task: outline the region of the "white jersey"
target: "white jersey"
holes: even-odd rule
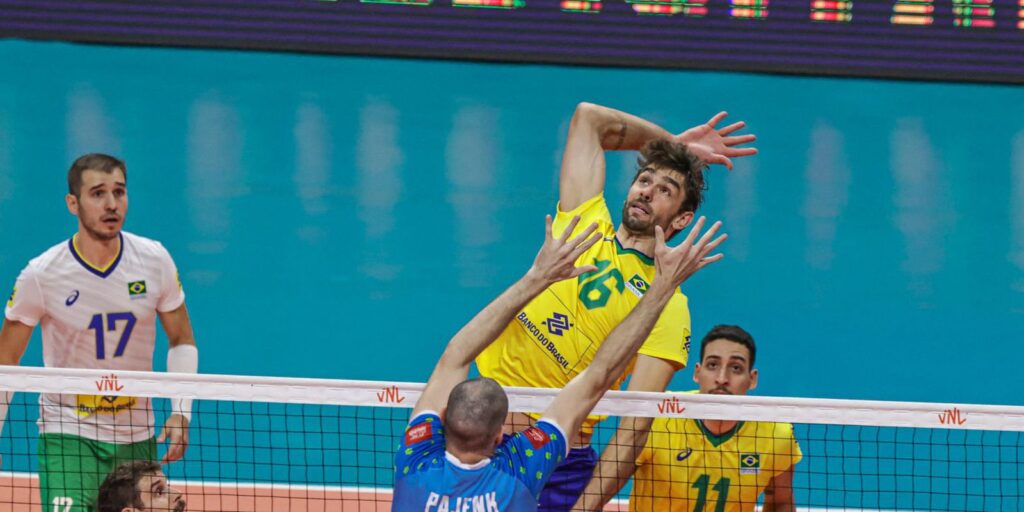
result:
[[[157,313],[173,311],[183,304],[184,296],[173,259],[160,242],[122,232],[120,253],[107,268],[98,268],[84,259],[72,239],[51,248],[30,262],[20,274],[5,311],[6,318],[32,326],[41,324],[45,367],[151,371],[155,344]],[[40,432],[76,435],[99,441],[123,444],[143,441],[154,436],[154,421],[149,398],[45,394],[40,396]],[[96,384],[98,393],[117,385],[115,379],[103,379]]]

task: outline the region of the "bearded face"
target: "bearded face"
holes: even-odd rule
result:
[[[680,210],[685,197],[685,192],[682,186],[682,176],[676,171],[658,169],[650,167],[641,170],[631,186],[622,210],[622,225],[632,234],[647,236],[654,236],[654,226],[661,226],[668,237],[674,230],[671,223],[680,215]]]

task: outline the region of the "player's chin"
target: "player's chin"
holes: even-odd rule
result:
[[[653,236],[655,223],[649,218],[642,219],[629,215],[624,218],[623,223],[627,229],[627,230],[636,235],[644,235]]]
[[[121,231],[123,224],[122,222],[101,222],[94,231],[97,234],[99,238],[110,240],[118,237]]]

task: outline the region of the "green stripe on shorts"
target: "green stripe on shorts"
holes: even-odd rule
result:
[[[77,436],[62,434],[40,434],[38,446],[40,491],[44,512],[93,512],[99,484],[117,465],[132,460],[156,460],[157,450],[155,438],[132,444],[118,444],[101,442]]]

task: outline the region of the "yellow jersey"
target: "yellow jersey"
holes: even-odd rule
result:
[[[787,471],[802,459],[802,453],[795,439],[792,424],[767,422],[740,422],[730,432],[717,436],[708,431],[700,420],[677,418],[655,418],[644,449],[638,459],[630,501],[630,512],[666,511],[671,512],[725,512],[754,511],[759,496],[774,477]]]
[[[559,209],[553,222],[553,234],[558,237],[575,215],[580,215],[580,220],[573,236],[595,222],[603,239],[580,256],[576,264],[594,264],[598,270],[550,286],[523,309],[497,339],[476,360],[480,373],[504,386],[561,388],[590,364],[598,349],[611,332],[636,306],[652,281],[655,271],[653,259],[635,250],[622,248],[615,235],[615,228],[603,196],[598,195],[571,211],[563,212]],[[691,332],[687,298],[677,290],[638,353],[672,362],[677,369],[686,366]],[[604,418],[592,415],[583,423],[583,432],[591,433],[595,424]],[[622,385],[625,375],[614,384],[616,388]]]

